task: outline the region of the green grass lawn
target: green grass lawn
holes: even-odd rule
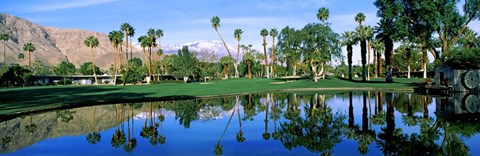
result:
[[[324,80],[320,79],[317,83],[307,79],[292,81],[288,81],[276,79],[241,79],[219,80],[186,84],[178,83],[166,83],[155,85],[108,86],[59,86],[33,87],[6,89],[0,89],[0,119],[2,116],[35,111],[46,110],[64,107],[73,107],[86,106],[100,104],[136,102],[158,100],[187,99],[210,96],[233,94],[239,94],[253,92],[280,91],[296,91],[313,90],[317,91],[334,90],[390,90],[413,91],[413,87],[420,83],[424,83],[424,79],[408,79],[400,78],[394,79],[395,83],[384,83],[384,78],[373,78],[368,82],[360,82],[359,78],[352,81],[333,77],[329,77]]]

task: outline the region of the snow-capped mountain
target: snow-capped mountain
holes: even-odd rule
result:
[[[223,56],[227,56],[229,54],[228,53],[224,46],[222,42],[214,40],[215,41],[202,41],[188,42],[181,45],[177,45],[171,44],[162,45],[162,48],[164,52],[164,54],[176,54],[178,50],[182,50],[183,46],[188,46],[190,52],[196,52],[200,54],[205,53],[214,53],[219,58]],[[237,53],[237,47],[236,45],[227,43],[227,45],[233,57],[236,57]],[[141,49],[141,47],[137,44],[134,46]]]

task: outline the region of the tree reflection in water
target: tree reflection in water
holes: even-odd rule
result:
[[[278,132],[280,135],[280,140],[285,147],[290,150],[294,148],[302,146],[312,152],[317,152],[328,155],[334,152],[332,150],[337,143],[342,142],[343,128],[346,125],[342,122],[347,118],[343,114],[337,113],[332,113],[332,109],[325,104],[325,109],[315,109],[320,106],[316,104],[318,101],[318,94],[311,96],[313,103],[310,103],[310,106],[304,106],[304,113],[310,115],[303,117],[297,115],[299,110],[294,106],[287,110],[287,114],[293,114],[288,116],[286,121],[280,123],[280,128]],[[296,96],[295,98],[295,94],[293,98],[289,99],[288,103],[295,105]]]

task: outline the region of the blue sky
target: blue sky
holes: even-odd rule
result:
[[[280,30],[286,26],[293,27],[299,29],[309,23],[317,22],[316,13],[320,7],[327,7],[330,11],[329,21],[334,31],[341,33],[347,30],[353,30],[357,24],[354,20],[354,16],[361,11],[366,15],[365,24],[374,26],[378,20],[376,13],[377,9],[373,4],[373,0],[2,0],[0,4],[0,11],[14,15],[44,26],[50,26],[62,28],[74,28],[107,33],[113,30],[118,30],[123,22],[129,22],[136,30],[135,39],[144,34],[150,28],[161,29],[165,32],[161,44],[180,44],[188,42],[203,40],[220,40],[211,25],[210,20],[213,16],[219,16],[221,20],[221,26],[219,30],[225,40],[229,43],[237,44],[232,34],[235,28],[243,29],[242,44],[253,44],[255,48],[260,49],[262,38],[259,34],[261,29],[265,28],[269,30],[274,27]],[[358,54],[355,52],[354,58],[359,58]]]

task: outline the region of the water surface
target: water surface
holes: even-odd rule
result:
[[[227,96],[220,98],[104,105],[54,111],[23,116],[0,123],[1,153],[9,155],[213,155],[315,155],[323,154],[336,155],[434,155],[438,154],[459,155],[479,155],[480,151],[476,147],[480,141],[480,133],[478,95],[470,94],[459,94],[448,97],[435,97],[405,93],[365,92],[349,92],[334,94],[321,94],[313,92],[303,93],[279,93],[251,94],[239,96]]]

